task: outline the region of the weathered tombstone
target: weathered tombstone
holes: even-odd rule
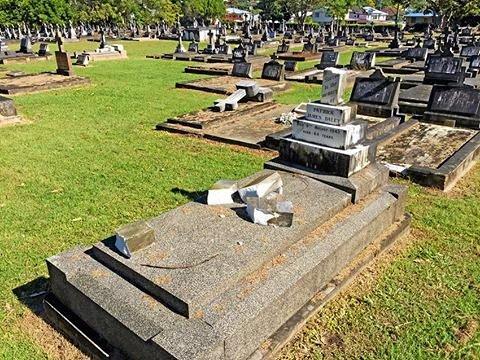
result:
[[[261,78],[271,80],[280,81],[284,79],[284,65],[278,62],[275,55],[273,55],[271,60],[268,62],[264,64]]]
[[[232,72],[232,76],[241,77],[251,78],[253,77],[252,70],[253,68],[251,63],[245,62],[235,62],[233,66]]]
[[[329,105],[337,105],[343,102],[343,96],[346,86],[346,76],[345,72],[346,71],[332,67],[324,70],[323,76],[322,89],[322,94],[321,103]]]
[[[400,78],[386,77],[381,69],[377,69],[373,74],[368,77],[357,77],[355,81],[351,96],[350,101],[356,104],[358,113],[365,115],[384,117],[391,117],[398,113],[398,101],[400,89]]]
[[[476,55],[478,56],[473,56],[470,58],[469,69],[470,70],[480,70],[480,55]]]
[[[375,64],[375,53],[373,52],[358,52],[354,51],[352,55],[350,63],[350,67],[354,70],[359,70],[363,71],[370,70]]]
[[[285,71],[291,72],[295,72],[297,68],[297,62],[292,60],[287,60],[289,61],[285,61],[284,66],[285,64]]]
[[[410,48],[405,51],[404,55],[405,59],[412,61],[426,61],[426,59],[428,54],[428,50],[427,48],[413,47],[415,48]]]
[[[351,38],[347,38],[345,42],[346,45],[349,46],[354,46],[355,44],[355,39]]]
[[[324,173],[347,178],[362,170],[375,160],[376,147],[361,144],[365,137],[368,125],[366,121],[355,121],[356,106],[343,105],[342,93],[346,82],[347,70],[333,68],[325,70],[327,90],[325,90],[320,103],[308,103],[305,118],[294,119],[292,123],[292,136],[281,140],[279,148],[280,158],[284,162],[297,164],[303,167]]]
[[[316,66],[319,70],[323,70],[329,67],[335,67],[338,65],[339,53],[334,51],[324,51],[323,50],[321,59],[320,64],[316,65]]]
[[[56,38],[58,46],[58,51],[55,52],[55,53],[57,68],[56,73],[62,75],[66,76],[70,76],[74,75],[72,64],[71,60],[68,54],[64,51],[63,46],[63,41],[59,33],[58,32]]]
[[[424,84],[456,84],[458,85],[463,83],[465,75],[465,70],[462,66],[463,62],[463,58],[458,58],[447,56],[430,56],[427,61],[427,66],[425,71]]]
[[[425,121],[440,123],[449,125],[469,127],[470,128],[480,129],[480,91],[471,87],[463,86],[451,86],[435,85],[432,90],[428,104],[427,109],[424,114]]]

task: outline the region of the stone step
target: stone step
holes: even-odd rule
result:
[[[286,173],[281,173],[285,198],[293,202],[295,215],[293,226],[289,228],[264,227],[253,224],[247,219],[244,206],[229,208],[210,206],[195,202],[187,204],[149,221],[150,226],[155,230],[155,243],[148,247],[135,253],[131,259],[127,259],[118,253],[108,241],[96,244],[93,248],[93,256],[111,269],[154,296],[175,311],[187,317],[192,317],[217,295],[226,290],[242,278],[276,256],[284,249],[290,246],[312,230],[346,207],[350,200],[349,194],[309,178]],[[271,171],[267,170],[256,174],[240,181],[245,184]]]
[[[217,297],[206,309],[203,318],[225,341],[225,359],[243,359],[255,351],[259,344],[273,333],[351,261],[359,253],[371,242],[389,228],[392,224],[403,216],[405,188],[399,188],[399,194],[393,195],[384,191],[376,194],[365,203],[345,210],[346,216],[340,213],[336,222],[327,223],[307,236],[300,242],[289,248],[262,268],[241,281],[233,288]]]
[[[51,278],[51,290],[55,297],[94,331],[114,347],[119,349],[132,359],[204,359],[221,358],[223,354],[223,342],[214,335],[212,329],[200,319],[187,319],[171,311],[152,297],[135,286],[91,257],[87,248],[78,248],[69,252],[48,259],[47,264]]]

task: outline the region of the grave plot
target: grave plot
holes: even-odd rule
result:
[[[421,123],[416,120],[412,120],[414,125],[391,141],[380,146],[378,152],[378,159],[389,167],[392,174],[403,176],[424,186],[434,187],[446,191],[452,188],[456,183],[472,166],[480,155],[480,136],[479,131],[473,130],[454,128],[435,124]]]
[[[252,223],[248,217],[249,205],[236,204],[219,206],[205,205],[204,199],[189,203],[155,218],[130,225],[117,231],[116,236],[89,247],[80,247],[47,259],[52,292],[44,301],[47,317],[89,355],[102,354],[104,358],[123,356],[127,358],[158,359],[173,358],[181,360],[205,359],[260,359],[276,351],[264,344],[273,335],[279,348],[278,329],[290,324],[287,339],[303,321],[295,321],[309,302],[324,291],[339,273],[354,267],[358,258],[372,246],[379,244],[375,255],[409,230],[409,217],[404,214],[406,191],[404,187],[386,185],[372,190],[363,203],[353,206],[351,194],[306,176],[265,170],[233,183],[239,194],[273,194],[270,189],[281,189],[284,197],[294,205],[290,226],[264,226]],[[353,275],[351,271],[344,283]]]
[[[188,66],[184,69],[186,73],[191,73],[222,76],[227,75],[232,75],[242,77],[252,77],[247,75],[251,72],[261,70],[266,62],[268,62],[268,57],[262,57],[258,56],[248,58],[248,61],[240,61],[232,63],[225,64],[221,63],[212,65],[213,64],[198,64],[194,66]],[[244,67],[249,66],[252,68],[246,69],[241,69],[242,65]]]
[[[89,83],[89,79],[74,75],[71,60],[68,54],[63,49],[63,40],[59,37],[57,37],[57,41],[59,50],[55,52],[57,67],[56,73],[48,72],[36,74],[30,74],[18,76],[10,76],[0,79],[0,94],[16,94],[25,93],[48,90],[81,85]]]
[[[19,63],[24,63],[32,61],[45,60],[49,59],[49,54],[40,52],[39,54],[35,54],[32,49],[32,44],[29,36],[25,36],[25,37],[21,39],[20,48],[18,51],[9,50],[7,45],[4,40],[0,39],[0,64]]]
[[[239,102],[244,100],[238,98],[244,93],[238,95],[234,92],[230,97],[224,100],[218,100],[212,108],[168,119],[166,123],[158,124],[156,129],[198,136],[217,141],[255,148],[260,148],[264,147],[274,149],[278,148],[278,139],[290,126],[277,121],[283,114],[291,112],[292,107],[288,105],[283,105],[270,101],[270,96],[256,94],[257,99],[249,98],[252,100],[245,102]],[[242,83],[248,87],[256,82],[250,81],[237,82],[237,87],[244,89]],[[259,88],[258,92],[267,90]]]
[[[176,83],[176,88],[184,88],[208,92],[226,95],[231,95],[236,89],[236,85],[239,79],[239,76],[224,76],[220,77],[216,77],[191,81],[181,82]],[[284,65],[276,61],[276,57],[274,55],[271,60],[264,64],[261,79],[256,79],[260,87],[265,87],[275,91],[281,91],[286,90],[288,86],[284,79]]]
[[[8,98],[2,97],[0,95],[0,127],[14,124],[18,124],[22,122],[22,118],[17,114],[16,108],[13,100]]]
[[[0,78],[0,94],[17,94],[34,92],[83,85],[90,83],[89,79],[78,76],[66,76],[48,72],[48,73],[31,74],[18,77],[12,77]]]
[[[105,35],[102,31],[101,35],[99,48],[95,49],[95,51],[85,51],[79,55],[76,59],[78,65],[84,65],[84,58],[88,56],[88,61],[98,61],[128,59],[127,53],[123,46],[123,45],[114,44],[112,45],[107,44]]]
[[[419,47],[406,49],[399,58],[389,60],[379,63],[377,66],[381,68],[385,73],[406,74],[412,74],[416,73],[425,69],[425,62],[427,58],[428,53],[428,49]]]

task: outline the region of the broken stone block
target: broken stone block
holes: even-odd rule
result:
[[[283,196],[275,192],[273,192],[262,198],[254,197],[250,197],[246,199],[247,206],[246,211],[253,223],[266,226],[271,225],[285,227],[291,227],[293,220],[293,206],[292,202],[283,200]]]
[[[235,85],[238,90],[242,89],[246,91],[246,96],[249,98],[255,97],[258,93],[260,88],[256,82],[252,80],[242,80]]]
[[[263,175],[255,179],[245,186],[238,190],[239,195],[242,201],[246,202],[247,198],[251,197],[255,197],[260,198],[265,196],[273,192],[278,192],[280,195],[283,191],[282,190],[283,182],[278,172]]]
[[[131,258],[133,253],[150,245],[155,241],[154,232],[153,228],[145,221],[138,221],[127,225],[121,228],[116,231],[115,247],[119,252],[128,258]]]
[[[252,98],[251,99],[251,100],[259,102],[264,102],[269,101],[273,99],[273,90],[269,88],[261,87],[260,87],[258,92],[256,96]]]
[[[237,182],[232,180],[220,180],[214,184],[212,188],[208,191],[207,200],[207,205],[214,205],[231,204],[234,202],[232,196],[237,190]]]

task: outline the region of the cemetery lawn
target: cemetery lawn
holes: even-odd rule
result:
[[[92,244],[112,234],[118,226],[140,219],[152,217],[186,202],[222,178],[240,178],[257,171],[272,154],[154,131],[154,126],[168,117],[204,108],[217,99],[218,95],[175,89],[175,82],[200,77],[182,72],[187,63],[145,59],[145,55],[173,51],[175,42],[123,42],[129,54],[129,60],[92,63],[89,68],[75,68],[76,73],[93,80],[89,86],[14,97],[17,108],[28,124],[0,129],[0,359],[78,358],[79,354],[30,312],[39,308],[41,296],[48,286],[45,258],[75,246]],[[414,218],[412,235],[400,241],[391,251],[370,267],[343,293],[324,308],[281,354],[281,358],[396,358],[400,359],[437,358],[474,358],[480,355],[480,170],[478,165],[448,195],[410,185],[408,208]],[[277,96],[277,100],[291,105],[319,98],[320,86],[295,84],[291,90]],[[55,69],[53,61],[3,66],[0,70],[46,71]],[[93,49],[99,44],[83,42],[65,45],[68,51]]]

